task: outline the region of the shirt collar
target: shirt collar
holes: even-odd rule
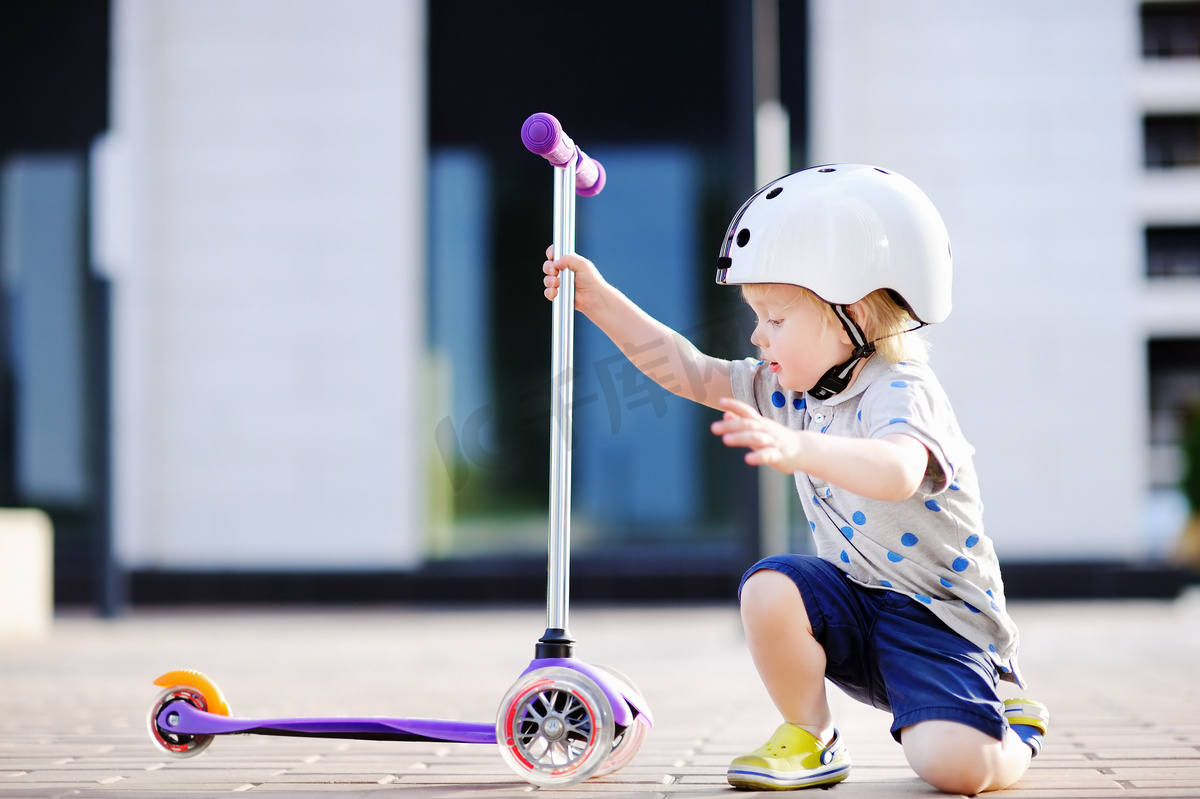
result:
[[[805,391],[806,404],[810,406],[814,405],[821,405],[830,406],[839,404],[862,393],[873,381],[884,373],[891,365],[876,354],[867,359],[856,379],[846,390],[824,400],[817,400]]]

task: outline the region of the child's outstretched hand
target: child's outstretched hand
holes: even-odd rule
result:
[[[723,418],[711,425],[711,432],[721,437],[722,442],[728,447],[744,447],[751,450],[745,454],[745,463],[752,465],[767,465],[787,474],[797,471],[803,444],[801,433],[764,417],[750,405],[732,398],[726,398],[719,401],[719,406],[724,412]]]
[[[553,261],[553,246],[546,250],[547,261],[542,266],[546,276],[543,281],[545,287],[544,294],[547,299],[553,300],[557,295],[561,284],[560,273],[567,268],[575,274],[575,309],[587,314],[596,300],[598,290],[607,285],[597,268],[587,259],[577,254],[572,254]]]
[[[932,456],[921,441],[907,434],[895,433],[876,439],[865,439],[821,434],[789,428],[766,418],[749,404],[727,397],[717,402],[717,408],[724,411],[723,418],[712,424],[711,429],[728,447],[744,447],[750,450],[745,456],[746,464],[767,465],[787,474],[802,472],[858,494],[883,501],[898,501],[911,497],[920,487]]]

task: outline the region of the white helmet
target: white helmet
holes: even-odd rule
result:
[[[749,199],[734,218],[722,244],[716,280],[720,284],[781,283],[803,286],[832,305],[850,305],[882,287],[899,295],[917,320],[927,325],[944,321],[950,312],[952,261],[947,230],[933,203],[913,182],[894,172],[867,165],[841,164],[809,168],[774,180]]]
[[[873,166],[844,164],[812,167],[780,178],[763,187],[742,206],[729,226],[718,259],[717,282],[723,284],[779,283],[805,287],[833,307],[855,349],[848,360],[828,370],[809,392],[821,400],[847,388],[856,365],[876,350],[845,308],[879,289],[888,289],[922,326],[945,321],[951,310],[952,257],[946,227],[932,202],[914,183],[896,173]]]

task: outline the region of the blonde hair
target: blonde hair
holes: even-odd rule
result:
[[[912,330],[919,324],[908,310],[894,299],[892,292],[886,289],[879,289],[847,307],[849,312],[862,329],[867,340],[875,343],[877,353],[884,360],[894,363],[907,360],[928,360],[928,342]],[[823,325],[841,329],[841,323],[831,305],[806,288],[789,284],[767,283],[763,284],[742,284],[743,299],[764,304],[775,304],[786,310],[801,300],[809,302],[821,310]]]

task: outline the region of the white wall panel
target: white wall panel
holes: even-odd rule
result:
[[[891,167],[917,182],[937,204],[948,224],[955,255],[954,313],[932,333],[935,369],[950,393],[964,430],[976,447],[989,531],[1002,555],[1012,559],[1127,557],[1139,554],[1145,483],[1145,366],[1138,298],[1142,290],[1139,222],[1135,207],[1140,169],[1136,76],[1139,61],[1136,4],[1122,0],[1019,0],[995,5],[948,1],[814,0],[812,8],[812,162],[865,162]]]
[[[424,3],[414,0],[122,0],[114,4],[113,130],[100,150],[97,260],[114,279],[116,537],[126,567],[286,569],[390,568],[414,563],[420,556],[425,506],[417,427],[424,342],[425,134]]]

